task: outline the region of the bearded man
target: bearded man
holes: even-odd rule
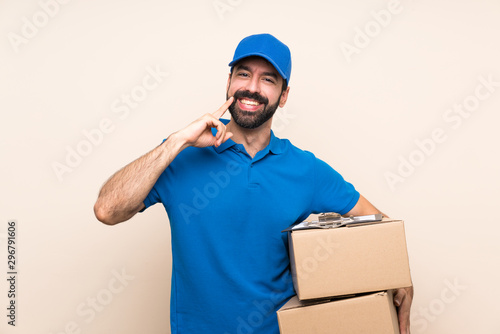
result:
[[[103,223],[112,225],[125,221],[154,204],[163,203],[170,221],[173,259],[170,316],[172,333],[187,334],[213,333],[228,334],[252,333],[279,334],[276,312],[294,293],[289,267],[287,235],[280,232],[293,223],[302,221],[312,213],[335,212],[345,215],[360,215],[381,213],[334,169],[311,153],[297,148],[287,140],[276,138],[271,129],[273,116],[278,107],[285,106],[290,89],[291,55],[288,47],[272,35],[260,34],[246,37],[238,44],[232,61],[226,89],[226,101],[216,112],[206,114],[179,131],[172,134],[157,147],[117,172],[103,185],[94,208],[96,216]],[[413,291],[409,289],[399,289],[394,301],[399,308],[400,325],[403,333],[408,333],[410,305]],[[220,119],[228,108],[231,115],[231,120]]]

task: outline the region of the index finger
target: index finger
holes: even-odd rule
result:
[[[227,110],[232,103],[235,97],[231,96],[218,110],[213,113],[213,116],[217,118],[218,119],[223,116],[223,115]]]

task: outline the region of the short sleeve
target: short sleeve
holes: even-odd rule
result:
[[[314,170],[314,181],[313,210],[316,212],[335,212],[343,215],[350,211],[355,206],[359,199],[360,195],[353,185],[345,180],[340,174],[325,162],[315,157]]]
[[[142,212],[146,210],[149,207],[161,201],[160,200],[157,190],[156,191],[155,185],[151,190],[143,202],[145,206],[140,212]]]

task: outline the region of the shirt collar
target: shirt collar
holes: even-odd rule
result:
[[[274,154],[279,154],[283,153],[283,144],[281,140],[275,136],[273,131],[271,129],[271,133],[270,142],[268,146],[271,153],[272,152]]]
[[[274,154],[279,154],[283,153],[283,148],[281,140],[275,136],[272,130],[271,131],[270,138],[270,142],[267,147],[262,150],[263,151],[270,152]],[[214,147],[214,148],[217,153],[221,153],[227,149],[238,144],[234,142],[231,138],[226,141],[227,142],[222,143],[219,147]],[[226,126],[229,122],[229,120],[225,119],[220,119]],[[212,134],[215,136],[217,130],[214,128],[212,128]]]

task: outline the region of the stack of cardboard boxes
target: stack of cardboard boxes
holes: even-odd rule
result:
[[[339,333],[399,334],[397,313],[393,302],[392,289],[412,286],[403,221],[385,219],[377,222],[332,228],[298,229],[289,231],[290,262],[294,284],[297,295],[288,301],[277,313],[281,334]]]

